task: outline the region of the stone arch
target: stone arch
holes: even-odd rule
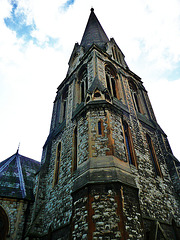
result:
[[[87,70],[87,64],[86,63],[82,65],[79,70],[77,75],[78,79],[80,78],[82,73],[86,70]]]
[[[105,63],[105,69],[107,67],[111,68],[115,75],[116,74],[117,76],[117,69],[116,68],[111,62],[107,61]]]
[[[84,102],[85,100],[88,88],[88,84],[87,69],[87,64],[84,64],[80,69],[78,72],[78,78],[76,90],[77,90],[78,97],[80,100],[80,102]]]
[[[136,83],[130,78],[129,79],[129,85],[133,101],[135,108],[137,111],[143,114],[142,105],[139,92],[139,89]]]
[[[112,96],[116,98],[119,98],[118,83],[117,71],[113,65],[109,63],[106,63],[105,66],[105,71],[106,85],[108,90],[111,95]]]
[[[9,232],[9,220],[7,215],[4,209],[0,206],[0,239],[2,240],[6,240],[6,238]]]

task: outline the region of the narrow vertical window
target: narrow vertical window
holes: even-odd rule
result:
[[[115,56],[114,48],[112,47],[113,58],[116,59]]]
[[[109,92],[112,96],[117,98],[116,82],[116,76],[114,72],[110,67],[106,67],[105,69],[106,75],[106,80],[107,88]]]
[[[63,109],[63,121],[65,119],[66,113],[66,100],[64,100]]]
[[[83,102],[85,97],[84,94],[84,82],[81,82],[81,101]]]
[[[129,127],[127,123],[125,122],[123,122],[124,136],[126,151],[127,157],[130,165],[131,164],[137,166],[135,154],[133,144],[131,135]]]
[[[56,157],[55,167],[54,174],[54,185],[53,183],[54,187],[57,183],[58,185],[59,177],[60,166],[61,156],[61,143],[60,141],[57,147],[56,153]]]
[[[117,97],[116,94],[116,90],[115,81],[113,77],[111,80],[112,84],[113,96],[116,97]]]
[[[153,144],[151,139],[149,135],[147,134],[146,133],[146,137],[148,145],[150,156],[150,157],[152,161],[155,173],[156,176],[160,176],[161,177],[162,175],[160,169],[159,164],[157,160]]]
[[[85,69],[82,71],[81,70],[78,78],[79,79],[80,91],[80,102],[84,102],[85,100],[86,95],[88,88],[88,83],[87,72],[87,68],[83,68]]]
[[[62,95],[62,114],[61,121],[64,121],[66,117],[67,105],[68,92],[68,88],[66,87],[63,92]]]
[[[141,112],[138,98],[136,93],[134,93],[135,106],[137,111],[140,112]]]
[[[77,127],[75,127],[73,135],[73,155],[72,168],[72,172],[74,172],[77,168],[77,146],[78,148],[77,139]]]
[[[107,73],[106,76],[107,88],[111,94],[111,89],[109,75]]]
[[[100,121],[102,120],[98,121],[98,134],[101,135],[102,135],[102,121]]]
[[[132,98],[134,105],[134,106],[136,110],[137,111],[141,113],[142,113],[140,105],[140,99],[138,95],[138,91],[136,85],[131,81],[130,80],[129,84],[132,97]]]

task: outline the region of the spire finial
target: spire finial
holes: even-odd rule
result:
[[[94,12],[94,8],[92,6],[91,11],[92,12]]]
[[[20,142],[19,142],[16,154],[20,153],[19,152],[20,144]]]

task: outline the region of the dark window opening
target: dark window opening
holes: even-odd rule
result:
[[[152,141],[149,135],[147,133],[146,136],[149,149],[150,157],[152,161],[156,177],[157,176],[161,176],[161,175],[158,162],[157,161],[155,152]]]
[[[60,164],[61,156],[61,142],[60,142],[57,147],[56,158],[55,170],[54,181],[54,186],[58,183],[59,179]]]
[[[78,148],[77,143],[77,128],[76,126],[74,130],[73,143],[73,147],[74,145],[73,151],[74,149],[73,154],[73,159],[72,168],[72,172],[74,172],[77,168],[77,146]]]
[[[83,103],[84,100],[84,82],[82,82],[81,85],[81,99]]]
[[[86,68],[79,74],[79,78],[80,92],[80,101],[83,102],[85,101],[86,94],[88,89],[88,81],[87,74],[87,70]]]
[[[127,156],[129,163],[130,164],[132,164],[136,166],[136,162],[134,150],[132,141],[131,136],[130,130],[128,124],[125,122],[123,122],[124,133],[125,143],[126,148]]]
[[[111,90],[109,77],[106,73],[106,76],[107,88],[111,94]]]
[[[88,96],[86,100],[86,102],[89,102],[90,101],[90,97]]]
[[[68,92],[68,88],[66,87],[62,95],[62,116],[61,121],[64,121],[66,117],[67,104]]]
[[[111,68],[107,67],[106,66],[105,72],[106,70],[106,80],[107,88],[109,92],[112,96],[117,98],[116,82],[116,76],[114,72]]]
[[[134,106],[136,110],[137,111],[141,113],[142,113],[141,107],[140,103],[141,103],[139,94],[138,93],[137,87],[136,87],[135,83],[132,82],[134,81],[130,81],[129,84],[131,92],[132,98],[134,105]]]
[[[137,93],[134,93],[135,105],[138,112],[141,112],[139,104],[138,98],[136,94]]]
[[[101,135],[102,135],[102,121],[98,121],[98,134]]]
[[[66,113],[66,100],[64,100],[63,105],[63,121],[65,119]]]
[[[0,207],[0,239],[5,240],[9,231],[9,222],[8,217],[6,213],[2,207]]]
[[[116,95],[116,90],[115,81],[113,77],[111,80],[112,84],[113,94],[114,97],[118,97]]]
[[[98,92],[97,91],[94,95],[94,97],[101,97],[101,94]]]

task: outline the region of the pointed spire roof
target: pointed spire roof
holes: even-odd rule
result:
[[[34,175],[40,167],[40,162],[38,162],[32,159],[26,157],[19,154],[19,147],[17,151],[17,152],[9,158],[1,162],[0,163],[0,196],[3,197],[26,199],[30,200],[33,199],[32,188],[33,187]],[[28,175],[28,180],[27,178]]]
[[[87,50],[88,50],[91,45],[94,44],[100,47],[103,47],[109,40],[101,25],[94,12],[94,10],[95,9],[91,8],[91,13],[88,20],[80,45],[84,47],[86,51]]]

